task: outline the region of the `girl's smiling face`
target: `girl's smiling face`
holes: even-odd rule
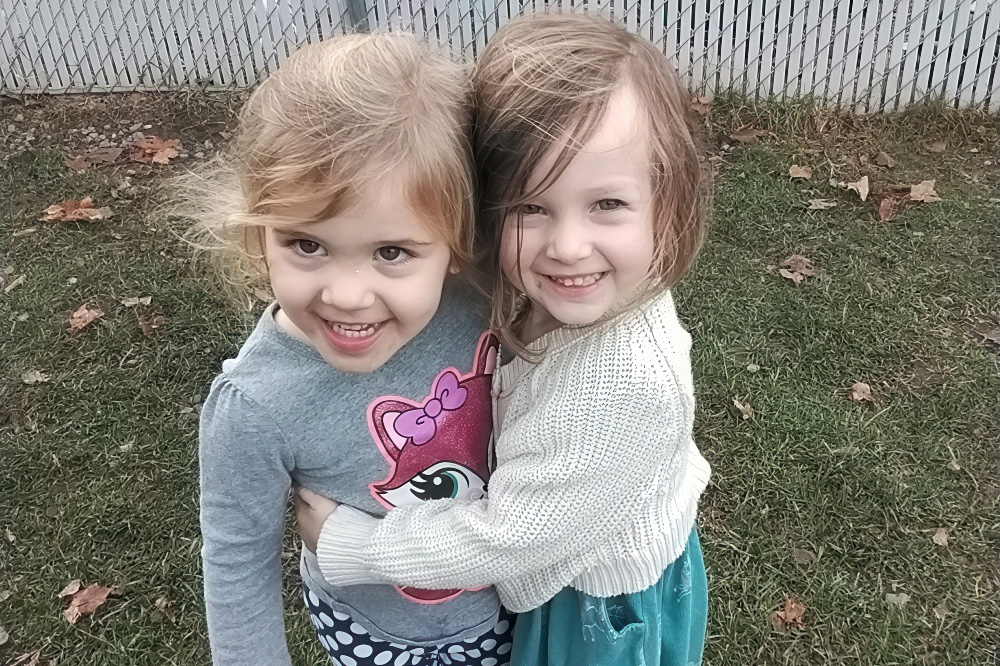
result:
[[[649,275],[654,256],[652,184],[639,104],[629,89],[620,90],[609,102],[604,120],[549,188],[520,207],[520,226],[515,213],[505,222],[501,242],[501,267],[505,276],[530,298],[531,309],[522,335],[526,342],[566,324],[583,325],[597,321],[612,307],[633,294]],[[527,184],[530,192],[547,175],[556,156],[551,153],[538,167]]]
[[[403,187],[377,183],[361,193],[357,204],[341,214],[317,221],[321,205],[291,205],[274,210],[271,214],[293,224],[266,229],[265,253],[272,290],[280,308],[275,315],[276,322],[289,333],[315,347],[331,367],[344,372],[365,373],[377,370],[427,325],[437,310],[452,257],[449,248],[407,205]]]

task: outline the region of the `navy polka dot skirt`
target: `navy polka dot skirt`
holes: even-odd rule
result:
[[[463,641],[431,646],[411,646],[389,642],[373,636],[361,625],[352,621],[348,615],[334,610],[303,584],[304,597],[319,638],[335,666],[509,666],[514,616],[501,608],[497,624],[480,636]]]

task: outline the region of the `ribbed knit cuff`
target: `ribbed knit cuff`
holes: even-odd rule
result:
[[[382,584],[387,582],[375,574],[365,560],[365,549],[379,525],[380,520],[350,507],[340,505],[325,521],[318,540],[316,551],[317,560],[324,578],[332,585],[337,587],[365,584]]]

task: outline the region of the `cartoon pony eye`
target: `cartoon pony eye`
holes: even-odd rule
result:
[[[486,496],[485,483],[480,477],[468,468],[459,464],[445,461],[437,463],[416,475],[400,487],[381,492],[382,499],[394,506],[411,505],[435,499],[462,499],[470,501],[481,499]]]

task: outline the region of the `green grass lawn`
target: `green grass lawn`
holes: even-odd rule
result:
[[[699,411],[696,436],[715,473],[702,509],[701,530],[710,577],[711,609],[707,661],[711,666],[758,664],[993,664],[998,618],[996,531],[997,346],[985,339],[999,325],[993,252],[996,238],[996,120],[973,113],[922,111],[891,117],[853,118],[815,112],[803,105],[750,108],[718,101],[706,121],[705,140],[717,173],[712,227],[698,265],[677,290],[680,311],[692,330]],[[197,408],[221,362],[234,354],[255,320],[226,306],[176,236],[152,222],[157,182],[220,142],[232,111],[226,99],[126,96],[0,104],[0,175],[2,371],[0,440],[0,625],[10,638],[0,646],[0,664],[40,649],[42,663],[117,666],[208,663],[199,571],[196,438]],[[180,138],[189,157],[156,169],[123,161],[77,174],[62,163],[80,137],[68,131],[91,126],[106,134],[138,122],[150,123],[163,138]],[[298,598],[295,545],[290,535],[286,547],[288,628],[296,664],[325,663]],[[69,625],[57,594],[73,578],[122,588],[91,618]],[[889,185],[933,179],[943,201],[911,207],[895,221],[880,222],[875,200]],[[115,212],[110,221],[44,224],[37,219],[51,203],[88,196]],[[794,253],[812,259],[818,275],[797,285],[779,275],[777,265]],[[790,597],[805,605],[804,626],[778,632],[771,614]],[[76,336],[66,331],[70,314],[85,302],[100,307],[105,315]],[[868,202],[828,181],[853,182],[868,174],[873,193]],[[847,395],[856,380],[871,384],[875,403],[855,403]],[[749,145],[730,140],[728,134],[746,126],[768,132]],[[165,316],[158,336],[143,335],[138,316]],[[812,166],[812,180],[791,180],[791,164]],[[891,170],[872,165],[880,150],[898,161]],[[830,210],[807,210],[809,199],[836,199]],[[49,380],[27,385],[22,376],[34,370]],[[122,305],[124,299],[147,296],[150,305]],[[947,546],[931,540],[937,529],[946,529]],[[733,399],[753,410],[745,419]]]

